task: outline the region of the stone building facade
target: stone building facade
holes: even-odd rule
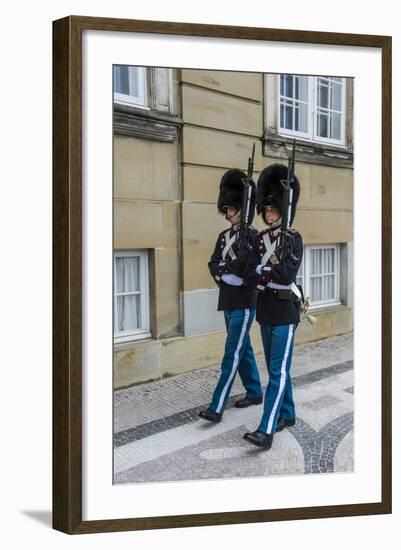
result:
[[[312,300],[311,312],[318,320],[314,326],[302,320],[297,332],[297,342],[311,341],[352,331],[353,242],[353,200],[352,79],[219,71],[133,67],[115,67],[114,78],[114,346],[114,387],[118,388],[216,364],[221,358],[225,337],[223,317],[216,309],[218,289],[209,274],[207,266],[218,232],[229,226],[217,212],[216,199],[221,175],[229,168],[246,169],[252,146],[256,142],[254,179],[270,162],[287,162],[293,138],[297,139],[296,172],[301,184],[301,195],[294,227],[302,233],[305,246],[304,261],[298,277]],[[257,322],[251,332],[255,352],[262,351]],[[262,229],[261,219],[255,219],[255,227]]]

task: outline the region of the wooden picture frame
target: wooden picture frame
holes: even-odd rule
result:
[[[330,33],[294,30],[240,27],[137,20],[129,20],[71,16],[53,22],[53,470],[53,528],[71,534],[229,524],[391,513],[391,37],[383,36]],[[364,48],[376,48],[381,51],[382,67],[382,334],[382,496],[380,502],[323,506],[152,517],[82,521],[82,186],[82,135],[82,34],[83,30],[95,30],[218,38],[271,41],[306,44],[356,46]]]

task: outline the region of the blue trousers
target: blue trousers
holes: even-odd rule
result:
[[[297,325],[292,324],[288,325],[260,325],[261,333],[267,367],[269,376],[269,380],[265,394],[263,415],[258,430],[268,434],[275,434],[277,422],[280,417],[287,420],[295,418],[295,406],[293,398],[290,371],[293,349],[295,329]]]
[[[249,332],[256,313],[256,309],[238,309],[231,311],[224,311],[224,313],[227,335],[224,354],[221,365],[221,374],[213,395],[212,401],[209,409],[219,413],[223,412],[227,402],[237,371],[246,390],[246,397],[251,398],[257,398],[262,396],[263,392],[253,350],[250,339]]]

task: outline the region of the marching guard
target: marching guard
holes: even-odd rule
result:
[[[252,179],[254,148],[251,160],[249,158],[248,175],[237,169],[229,170],[222,176],[217,204],[218,212],[224,215],[231,227],[219,234],[214,251],[208,264],[211,275],[219,288],[218,310],[223,311],[227,333],[223,358],[221,364],[221,373],[209,407],[199,413],[200,418],[213,422],[220,422],[237,372],[238,372],[246,392],[245,398],[238,400],[234,406],[241,408],[263,403],[263,392],[249,333],[256,311],[257,290],[254,286],[248,286],[244,279],[244,274],[251,258],[255,239],[258,232],[251,225],[254,216],[256,187]]]
[[[295,214],[300,191],[300,184],[294,173],[295,144],[288,168],[281,164],[273,164],[262,170],[258,179],[256,200],[258,212],[268,227],[258,234],[252,261],[248,263],[249,271],[247,279],[249,285],[254,282],[259,290],[257,301],[256,318],[260,328],[269,379],[265,392],[263,413],[257,430],[243,435],[246,441],[266,450],[272,446],[273,434],[295,424],[296,416],[290,373],[295,332],[300,319],[300,306],[303,299],[300,288],[296,284],[296,278],[303,254],[303,243],[301,235],[291,227]]]

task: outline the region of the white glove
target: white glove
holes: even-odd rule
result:
[[[230,285],[233,286],[241,286],[243,283],[243,279],[233,274],[230,274],[224,273],[221,278],[225,283]]]
[[[261,275],[264,268],[266,271],[270,271],[271,269],[271,267],[265,267],[264,265],[260,264],[256,267],[256,271],[258,275]]]

